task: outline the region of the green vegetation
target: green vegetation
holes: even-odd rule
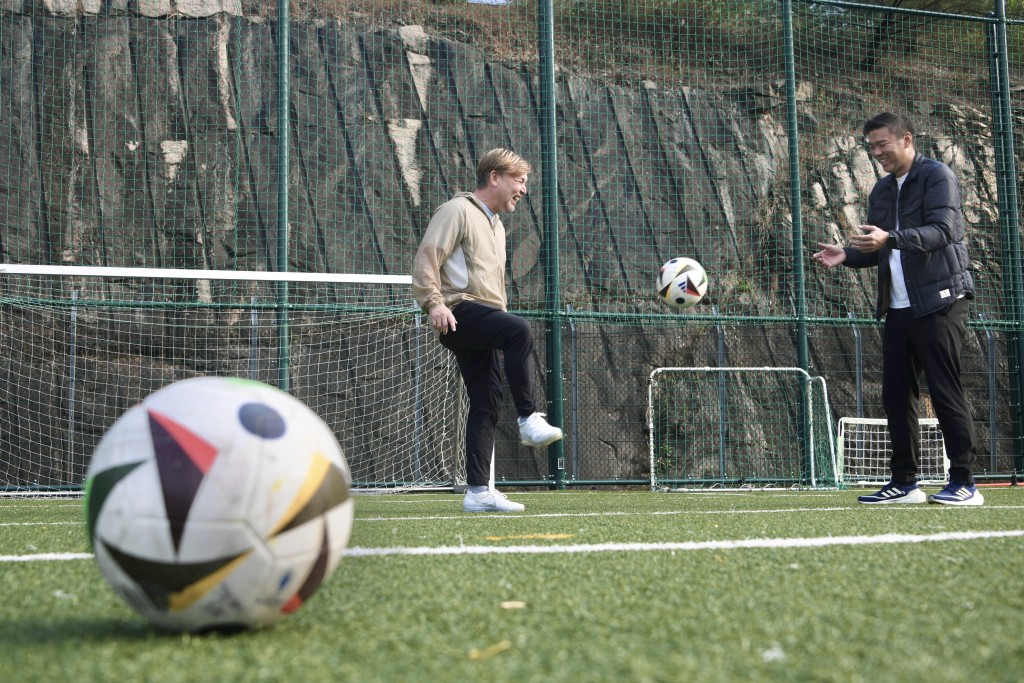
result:
[[[857,507],[854,492],[801,492],[721,493],[573,492],[513,494],[528,507],[520,516],[463,515],[458,497],[447,494],[358,498],[351,548],[376,549],[534,546],[556,551],[548,554],[420,555],[350,556],[308,605],[270,631],[238,634],[168,635],[153,631],[108,589],[91,560],[0,562],[6,596],[0,605],[0,658],[9,681],[50,681],[69,674],[77,681],[548,681],[1016,681],[1023,656],[1024,598],[1018,588],[1024,547],[1021,537],[937,540],[936,533],[1022,532],[1020,489],[988,489],[985,508],[950,509],[937,506]],[[0,500],[0,556],[83,552],[87,548],[79,501]],[[707,547],[568,553],[579,544],[698,543],[779,539],[780,547]],[[868,544],[786,548],[786,539],[851,537],[863,535]],[[879,544],[884,533],[933,537],[931,542]],[[901,651],[900,667],[892,668],[895,643]]]
[[[688,85],[748,86],[782,80],[782,43],[781,6],[777,0],[554,0],[555,28],[555,59],[560,71],[620,83],[633,83],[644,79],[669,82],[680,80]],[[915,73],[942,65],[948,52],[987,51],[982,24],[938,18],[938,14],[982,17],[993,10],[993,0],[869,0],[859,5],[878,6],[877,10],[855,9],[833,0],[793,0],[795,56],[801,78],[830,81],[838,71],[848,71],[870,83],[889,61],[897,59],[911,81]],[[537,59],[537,3],[517,0],[499,6],[474,4],[459,0],[296,0],[289,5],[292,21],[338,19],[361,30],[391,29],[407,25],[422,25],[428,34],[475,46],[496,61],[534,63]],[[276,17],[278,4],[273,0],[242,0],[242,10],[248,16]],[[1009,19],[1024,22],[1024,0],[1006,0]],[[1008,35],[1014,54],[1020,54],[1024,33],[1018,25]],[[973,64],[962,74],[944,80],[954,85],[960,76],[972,83],[979,71]]]

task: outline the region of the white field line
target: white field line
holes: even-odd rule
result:
[[[940,508],[934,506],[912,505],[887,505],[889,506],[822,507],[777,509],[726,510],[694,510],[640,511],[636,512],[616,511],[586,513],[488,514],[420,515],[381,517],[356,517],[355,522],[377,522],[453,520],[468,521],[491,520],[508,520],[546,518],[581,518],[604,517],[655,516],[701,515],[765,515],[774,513],[825,512],[860,510],[869,514],[873,510],[921,511],[943,509],[956,509],[952,507]],[[81,525],[83,521],[56,521],[50,522],[41,521],[37,522],[0,522],[0,527],[32,526]],[[974,514],[993,510],[1024,509],[1024,505],[1009,505],[995,506],[989,505],[971,509]]]
[[[423,520],[457,520],[461,521],[501,519],[505,520],[570,517],[575,518],[599,517],[703,515],[763,515],[777,513],[793,513],[806,512],[815,513],[858,510],[868,514],[873,510],[937,511],[937,505],[885,505],[867,506],[861,505],[848,507],[820,507],[776,509],[726,510],[691,510],[645,511],[630,512],[618,511],[583,513],[542,513],[532,514],[510,513],[501,514],[487,513],[417,516],[418,515],[383,517],[356,517],[356,522],[418,521]],[[1024,509],[1024,505],[1014,505],[994,506],[990,505],[970,509],[975,513],[987,510]],[[952,506],[946,506],[940,509],[957,509]]]
[[[759,490],[754,491],[740,490],[694,490],[677,493],[677,495],[684,496],[732,497],[741,496],[747,497],[768,496],[772,498],[789,497],[812,498],[834,496],[837,491],[815,491]],[[412,504],[433,503],[450,504],[454,501],[461,501],[464,494],[440,493],[412,493],[396,492],[392,494],[365,494],[357,491],[355,494],[356,500],[365,499],[384,500],[399,504],[405,503]],[[590,495],[590,491],[517,491],[509,494],[517,498],[552,498],[565,495]],[[648,491],[624,491],[622,492],[597,492],[602,498],[617,497],[636,497],[648,495],[663,495],[670,496],[674,494],[653,494]]]
[[[44,509],[48,510],[52,509],[69,508],[76,508],[80,509],[84,506],[81,502],[74,504],[49,505],[43,506],[39,505],[3,504],[2,498],[0,500],[0,511],[4,511],[14,509]]]
[[[869,536],[848,536],[805,538],[776,538],[654,543],[616,543],[539,546],[535,545],[513,546],[463,546],[370,548],[364,547],[349,547],[343,555],[353,558],[396,555],[415,556],[492,555],[529,554],[569,554],[611,552],[684,552],[708,550],[764,549],[816,548],[835,546],[880,545],[979,540],[1024,537],[1024,530],[1003,530],[1005,531],[947,532],[926,535],[892,534]],[[92,559],[92,553],[41,553],[21,556],[0,556],[0,562],[62,561]]]
[[[817,508],[805,508],[758,510],[686,510],[633,512],[617,511],[582,513],[548,513],[526,514],[515,513],[493,514],[466,514],[419,516],[375,517],[357,517],[357,521],[376,522],[432,520],[455,520],[466,521],[502,519],[506,520],[568,517],[575,518],[610,517],[657,516],[728,514],[753,514],[842,511],[856,509],[845,507],[819,507]]]
[[[423,556],[462,555],[563,554],[609,552],[648,552],[753,549],[819,548],[833,546],[878,545],[977,540],[1000,538],[1024,538],[1024,530],[972,532],[949,532],[925,535],[890,534],[875,536],[752,539],[694,542],[636,543],[620,543],[538,546],[467,546],[374,548],[352,547],[345,552],[345,557],[376,557],[388,555]]]
[[[58,561],[79,560],[92,559],[94,554],[88,553],[38,553],[26,555],[0,555],[0,563],[12,563],[42,561]]]

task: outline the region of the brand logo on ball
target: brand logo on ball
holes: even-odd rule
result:
[[[693,259],[684,257],[678,257],[667,262],[660,268],[657,284],[658,297],[661,302],[670,307],[679,310],[689,308],[699,303],[706,293],[708,285],[707,275],[700,263]]]

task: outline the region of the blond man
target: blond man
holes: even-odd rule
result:
[[[412,272],[413,294],[438,334],[439,342],[455,354],[469,399],[466,432],[466,470],[468,489],[462,505],[466,512],[516,512],[524,510],[523,504],[512,502],[490,485],[490,469],[502,393],[500,370],[503,366],[517,413],[522,444],[541,448],[562,438],[562,430],[547,423],[544,414],[537,411],[534,381],[534,346],[529,322],[508,312],[505,285],[505,231],[499,213],[514,211],[518,202],[526,195],[530,164],[510,150],[498,148],[484,154],[477,166],[477,188],[472,192],[460,192],[434,212],[415,257]]]

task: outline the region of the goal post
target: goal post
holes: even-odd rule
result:
[[[451,487],[464,479],[463,417],[465,398],[455,362],[433,339],[433,330],[412,299],[409,276],[22,265],[0,265],[0,491],[79,491],[93,450],[106,430],[128,407],[173,381],[199,375],[240,376],[278,386],[282,357],[286,357],[287,390],[311,408],[334,430],[351,469],[354,488],[381,490]],[[288,325],[278,325],[281,311],[287,312]],[[283,300],[278,282],[289,283]]]
[[[891,480],[890,459],[892,454],[886,418],[842,417],[839,421],[837,445],[837,457],[841,479],[845,484],[858,486],[881,485]],[[948,478],[949,463],[937,418],[919,418],[920,437],[919,476],[920,483],[944,485]]]
[[[823,488],[839,486],[834,430],[824,377],[812,377],[800,367],[661,367],[650,372],[648,391],[648,424],[652,491],[685,487],[730,486],[801,486]]]

